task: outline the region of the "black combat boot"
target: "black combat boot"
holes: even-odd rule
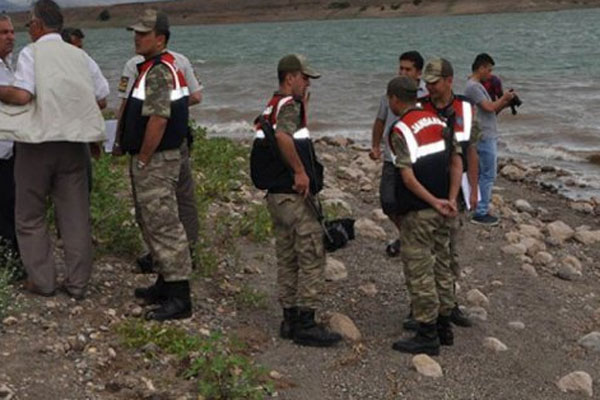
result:
[[[165,284],[163,277],[159,274],[155,283],[149,287],[143,288],[137,288],[133,291],[136,298],[143,299],[148,304],[157,304],[165,300],[166,300],[167,296]]]
[[[137,265],[139,269],[139,273],[147,274],[155,272],[154,271],[154,263],[153,258],[151,253],[148,253],[136,259],[136,261]]]
[[[451,316],[439,316],[437,322],[437,328],[439,339],[440,345],[451,346],[454,344],[454,337],[451,324]]]
[[[189,281],[183,281],[165,282],[164,284],[166,291],[167,297],[158,308],[148,311],[145,316],[147,320],[155,320],[160,321],[176,319],[183,319],[191,317],[192,311]]]
[[[395,342],[392,346],[393,349],[405,353],[418,354],[422,353],[434,356],[439,355],[440,345],[437,328],[437,322],[427,324],[419,323],[416,335],[412,338]]]
[[[292,307],[288,308],[283,308],[283,316],[284,318],[280,326],[280,337],[284,339],[293,339],[294,333],[294,328],[298,318],[298,307]]]
[[[454,324],[461,327],[471,327],[473,324],[471,320],[461,311],[457,303],[456,303],[454,308],[452,309],[450,317],[450,321]]]
[[[409,313],[405,318],[402,325],[405,330],[414,331],[418,330],[418,323],[414,318],[412,312],[412,308],[411,306],[411,310]]]
[[[343,338],[337,333],[329,331],[321,325],[317,324],[314,319],[315,313],[315,309],[303,308],[298,307],[298,313],[297,322],[294,327],[293,339],[294,343],[305,346],[324,347],[328,347],[334,345]]]

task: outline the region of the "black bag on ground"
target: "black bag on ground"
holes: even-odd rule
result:
[[[333,252],[341,248],[345,247],[349,240],[353,240],[355,238],[354,225],[355,220],[351,218],[343,218],[328,221],[326,220],[323,221],[324,231],[324,243],[326,251]]]

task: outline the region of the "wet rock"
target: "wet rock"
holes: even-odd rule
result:
[[[336,312],[332,313],[328,324],[330,329],[335,332],[339,333],[345,339],[353,342],[360,341],[362,337],[360,332],[354,323],[349,317],[345,315],[340,313]]]
[[[373,221],[367,218],[359,218],[355,223],[355,229],[358,234],[363,236],[370,237],[375,239],[384,240],[386,239],[386,233],[384,229]]]
[[[535,209],[533,208],[529,202],[523,199],[519,199],[515,201],[514,205],[516,209],[520,212],[534,213]]]
[[[378,292],[378,291],[375,284],[373,283],[367,283],[359,286],[359,290],[367,296],[370,297],[374,297]]]
[[[600,332],[596,331],[594,331],[582,337],[578,342],[579,345],[589,350],[596,352],[600,352]]]
[[[512,321],[508,323],[508,325],[509,327],[514,330],[521,330],[525,329],[525,325],[523,322],[519,321]]]
[[[443,376],[443,372],[441,366],[434,360],[430,357],[424,354],[417,354],[412,359],[412,364],[419,374],[429,377],[438,378]]]
[[[593,381],[591,377],[587,372],[581,371],[576,371],[562,377],[557,383],[558,388],[563,392],[573,392],[585,394],[589,397],[593,397]]]
[[[472,289],[468,291],[466,295],[466,299],[469,305],[473,306],[477,306],[486,308],[489,307],[489,299],[482,292],[477,289]]]
[[[550,237],[555,239],[561,243],[573,237],[575,233],[573,229],[568,225],[562,221],[558,220],[548,224],[546,228]]]
[[[538,277],[538,274],[534,266],[528,263],[522,265],[521,269],[529,275],[529,276],[534,277]]]
[[[536,254],[533,258],[534,263],[538,265],[547,265],[552,262],[554,258],[553,257],[550,253],[543,251],[541,251]]]
[[[509,349],[506,345],[496,338],[492,337],[485,337],[483,341],[483,346],[486,348],[495,352],[501,352],[506,351]]]
[[[347,278],[348,274],[344,263],[338,260],[331,257],[327,257],[326,265],[324,271],[324,276],[327,281],[333,281],[333,282],[342,280]]]
[[[590,245],[595,243],[600,242],[600,230],[593,231],[585,230],[583,231],[579,231],[574,234],[574,238],[579,242],[585,245]]]
[[[474,320],[483,321],[483,322],[487,321],[488,315],[487,311],[484,307],[474,306],[476,307],[471,307],[467,309],[466,308],[466,313],[469,319]]]
[[[514,244],[510,244],[505,246],[501,249],[503,253],[511,255],[523,255],[527,253],[527,247],[522,243],[518,243]]]

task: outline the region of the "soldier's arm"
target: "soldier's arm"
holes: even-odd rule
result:
[[[309,179],[304,168],[304,166],[297,152],[292,135],[296,127],[294,120],[298,118],[299,113],[293,104],[288,105],[284,105],[279,113],[275,135],[278,147],[285,163],[293,170],[294,176],[294,190],[306,197],[309,192]]]
[[[375,121],[374,121],[372,129],[372,133],[371,150],[369,154],[370,158],[374,160],[377,160],[381,158],[381,142],[383,135],[385,126],[385,122],[387,115],[388,110],[385,103],[383,98],[382,98]]]
[[[149,116],[144,138],[138,158],[142,162],[147,164],[156,150],[161,141],[170,116],[170,93],[172,89],[172,81],[170,72],[166,66],[159,64],[150,70],[146,78],[146,96],[142,110],[142,116]]]

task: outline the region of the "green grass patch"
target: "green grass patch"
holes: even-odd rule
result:
[[[251,309],[266,309],[268,296],[264,293],[256,289],[250,287],[246,285],[241,287],[240,292],[236,293],[235,297],[235,301],[237,305],[241,308]]]
[[[189,365],[183,374],[185,378],[197,380],[199,394],[208,400],[262,400],[269,394],[273,393],[273,384],[268,381],[266,370],[243,354],[244,345],[220,333],[215,333],[208,337],[190,334],[181,329],[156,323],[145,323],[137,321],[121,323],[117,328],[117,332],[125,346],[132,349],[153,348],[165,353],[175,355],[181,360],[187,360]],[[157,354],[146,352],[149,357],[156,357]],[[151,343],[156,346],[146,346]]]
[[[93,186],[91,196],[90,208],[92,221],[92,232],[97,242],[96,251],[99,255],[109,254],[114,255],[132,255],[137,253],[141,247],[139,227],[136,223],[132,210],[133,204],[132,194],[129,188],[128,157],[115,158],[109,155],[103,155],[93,162]]]
[[[242,236],[247,236],[252,240],[260,243],[265,242],[273,236],[273,225],[267,208],[265,204],[253,204],[249,209],[241,218],[239,224],[239,234]]]

